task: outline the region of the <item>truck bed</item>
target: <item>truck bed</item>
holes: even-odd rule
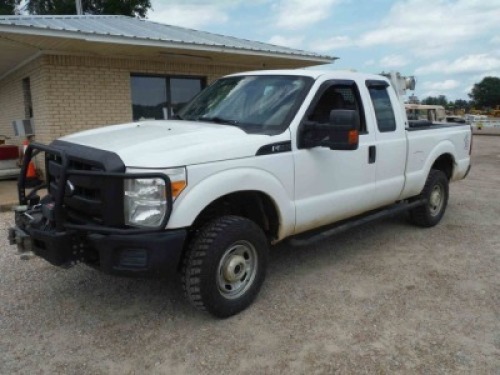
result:
[[[457,180],[462,178],[466,175],[470,162],[470,157],[469,153],[470,149],[471,135],[470,125],[466,124],[433,123],[429,122],[425,124],[420,123],[412,126],[410,121],[410,126],[407,130],[407,137],[408,147],[406,171],[406,182],[401,198],[407,198],[420,193],[433,162],[441,155],[448,155],[453,158],[453,162],[454,166],[450,180]]]
[[[425,120],[409,120],[408,122],[408,126],[407,130],[410,131],[414,131],[432,129],[454,127],[458,127],[466,125],[467,124],[455,123],[437,122],[433,122]]]

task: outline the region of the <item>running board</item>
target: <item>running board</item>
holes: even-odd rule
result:
[[[309,245],[323,240],[339,233],[364,224],[389,217],[408,210],[422,205],[426,203],[425,198],[407,203],[398,203],[376,211],[371,211],[368,213],[327,226],[322,229],[313,230],[293,237],[288,241],[291,246],[300,246]]]

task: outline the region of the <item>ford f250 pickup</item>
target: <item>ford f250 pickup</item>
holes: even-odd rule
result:
[[[9,230],[10,241],[21,251],[30,251],[55,265],[68,267],[81,262],[105,272],[124,275],[180,275],[187,298],[196,307],[219,317],[229,317],[248,307],[256,297],[265,277],[269,247],[288,238],[292,244],[306,245],[356,225],[405,211],[414,224],[424,227],[436,226],[445,212],[449,195],[449,182],[465,178],[470,168],[471,126],[407,121],[401,96],[407,88],[414,87],[414,80],[396,74],[374,75],[343,71],[277,70],[240,73],[219,79],[200,93],[170,120],[144,121],[95,129],[63,137],[47,145],[35,143],[28,147],[19,181],[19,205],[15,211],[15,226]],[[29,161],[40,152],[45,154],[46,184],[31,191],[25,189],[25,173]],[[49,193],[41,199],[36,192],[45,185]]]

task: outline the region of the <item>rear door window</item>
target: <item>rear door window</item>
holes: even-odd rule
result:
[[[391,132],[396,130],[396,121],[393,107],[389,96],[387,90],[387,83],[384,81],[380,81],[380,84],[368,83],[367,84],[369,92],[373,105],[375,113],[378,128],[380,132]]]

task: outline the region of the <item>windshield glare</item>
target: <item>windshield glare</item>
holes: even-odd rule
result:
[[[178,118],[183,120],[204,121],[237,126],[247,131],[267,133],[272,132],[281,132],[288,126],[296,111],[300,102],[305,95],[312,82],[312,78],[297,76],[254,75],[256,76],[241,76],[224,78],[217,81],[199,94],[178,113]]]

